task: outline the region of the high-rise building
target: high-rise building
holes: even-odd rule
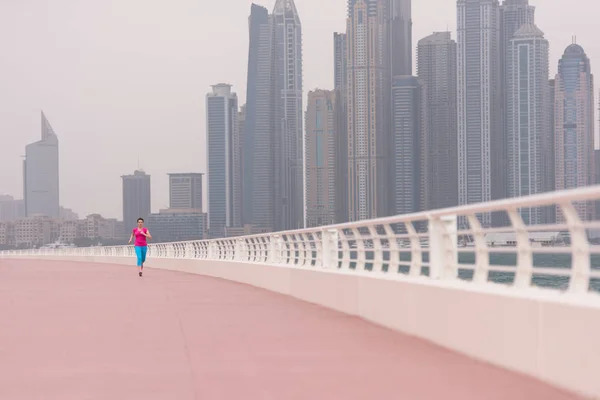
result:
[[[392,153],[391,164],[391,213],[395,215],[414,213],[420,211],[424,208],[425,201],[429,198],[424,180],[427,175],[428,164],[426,150],[428,143],[426,109],[423,83],[413,76],[395,77],[392,83],[392,123],[393,127],[391,149]]]
[[[238,116],[239,112],[237,95],[231,91],[231,85],[220,84],[213,86],[213,92],[208,94],[206,99],[207,115],[207,144],[208,178],[209,224],[210,237],[224,237],[226,227],[242,227],[242,180],[240,158]]]
[[[267,9],[252,3],[249,21],[249,46],[246,105],[246,114],[243,155],[244,169],[243,198],[243,210],[244,224],[252,225],[257,229],[272,231],[275,226],[275,213],[274,208],[275,192],[275,155],[280,150],[275,147],[274,139],[272,68],[272,38],[273,34],[271,20]]]
[[[336,93],[335,111],[336,139],[337,146],[336,153],[336,186],[338,209],[336,219],[338,223],[348,222],[348,137],[347,124],[348,120],[347,109],[347,82],[348,78],[347,63],[348,59],[347,54],[347,42],[345,33],[334,33],[334,89]]]
[[[123,219],[125,232],[129,232],[134,227],[138,218],[145,218],[151,214],[151,177],[142,171],[138,170],[131,175],[126,175],[122,176],[123,190]]]
[[[428,162],[427,176],[422,180],[429,194],[425,206],[427,210],[453,207],[458,204],[458,163],[457,140],[457,116],[456,93],[457,78],[456,59],[456,42],[452,40],[450,32],[438,32],[424,38],[419,41],[417,50],[418,76],[425,86],[425,101],[427,106],[426,123],[428,136],[425,151]]]
[[[306,169],[305,175],[306,211],[306,227],[314,227],[337,223],[339,203],[337,189],[337,165],[338,133],[336,129],[336,91],[317,90],[309,92],[306,116],[306,135],[305,139]]]
[[[545,171],[544,178],[544,192],[550,192],[556,190],[555,177],[555,169],[556,165],[555,160],[555,95],[556,91],[555,86],[555,79],[549,79],[548,84],[548,94],[549,98],[548,105],[548,110],[546,114],[548,121],[546,125],[548,132],[546,136],[548,140],[543,143],[544,165],[543,170]]]
[[[26,157],[24,163],[24,191],[25,211],[27,216],[41,215],[54,218],[59,216],[59,143],[58,138],[43,112],[41,115],[42,131],[41,140],[26,146]]]
[[[169,173],[169,195],[170,203],[169,207],[172,209],[193,209],[201,211],[203,208],[203,173]]]
[[[548,96],[549,98],[546,115],[547,121],[545,125],[548,133],[544,136],[546,140],[542,142],[543,166],[543,192],[550,192],[555,191],[556,187],[555,178],[555,166],[556,168],[555,154],[555,80],[551,78],[548,82]],[[542,216],[544,224],[552,224],[556,222],[556,206],[543,207]]]
[[[457,17],[458,36],[457,41],[458,95],[458,144],[459,200],[460,205],[484,202],[503,197],[504,186],[496,184],[504,181],[506,173],[505,155],[503,151],[505,144],[505,137],[500,124],[502,114],[500,91],[500,30],[499,5],[497,0],[458,0]],[[484,227],[492,224],[491,214],[483,214],[480,219]]]
[[[407,76],[412,75],[412,29],[411,0],[390,0],[390,43],[391,71],[392,77],[399,76]]]
[[[245,142],[246,122],[246,106],[245,104],[240,107],[240,110],[238,116],[237,139],[233,141],[238,153],[238,156],[234,163],[234,167],[239,174],[237,181],[238,185],[236,192],[239,197],[238,202],[239,202],[240,226],[243,226],[245,221],[244,212],[244,183],[245,177],[244,168],[245,164],[244,157]]]
[[[389,213],[389,190],[390,186],[389,151],[389,136],[391,120],[390,94],[391,88],[391,70],[389,34],[389,0],[348,0],[347,34],[347,88],[348,176],[348,202],[349,220],[354,221],[382,217]]]
[[[600,149],[596,149],[595,151],[594,149],[594,158],[595,180],[594,184],[599,185],[600,185]],[[594,219],[599,221],[600,217],[600,200],[599,200],[595,202],[595,214]],[[598,109],[599,113],[600,113],[600,108]]]
[[[575,43],[567,47],[559,63],[555,83],[555,158],[556,162],[555,177],[557,190],[570,189],[595,184],[594,161],[594,93],[593,78],[590,61],[582,47]],[[594,205],[588,201],[575,204],[580,217],[588,220],[594,217]],[[557,215],[557,221],[564,221],[564,216],[558,210]]]
[[[507,111],[508,157],[508,193],[510,197],[519,197],[537,194],[544,191],[544,148],[549,139],[548,105],[550,100],[548,80],[549,74],[549,44],[542,31],[532,24],[525,24],[514,34],[509,46],[507,63],[508,67]],[[523,221],[527,224],[541,224],[543,220],[543,208],[520,208]]]
[[[510,94],[508,91],[510,66],[509,56],[511,41],[514,37],[515,33],[524,25],[529,25],[534,24],[535,8],[529,4],[529,0],[504,0],[500,9],[500,83],[499,87],[500,93],[500,106],[502,109],[502,116],[499,121],[499,127],[502,136],[496,141],[492,142],[493,154],[497,154],[498,164],[493,168],[500,168],[504,171],[509,171],[509,161],[510,151],[508,147],[509,140],[508,123],[510,108],[508,103]],[[508,174],[504,173],[493,177],[492,183],[492,198],[497,199],[510,196]]]
[[[274,103],[275,121],[274,119],[276,146],[281,150],[275,152],[276,186],[275,190],[276,200],[276,230],[288,230],[302,228],[304,224],[303,159],[303,112],[302,100],[303,92],[302,55],[302,29],[300,19],[295,5],[294,0],[276,0],[272,15],[273,31],[273,63]]]
[[[342,93],[343,97],[345,97],[346,92],[348,74],[347,73],[347,52],[346,33],[334,33],[334,88]]]
[[[304,189],[303,175],[304,169],[303,136],[302,79],[302,28],[294,0],[276,0],[273,13],[269,14],[266,8],[253,4],[251,8],[246,113],[243,158],[244,169],[243,200],[243,225],[252,225],[252,230],[265,231],[294,229],[304,226]]]

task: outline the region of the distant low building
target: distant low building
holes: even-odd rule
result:
[[[181,241],[202,240],[207,238],[207,230],[208,216],[200,210],[194,209],[164,209],[158,213],[152,214],[147,218],[146,225],[151,232],[153,238],[152,242],[156,243]]]
[[[17,247],[39,247],[57,240],[59,234],[58,221],[45,216],[33,216],[16,220],[14,226],[14,245]]]
[[[75,239],[81,237],[82,231],[82,223],[79,221],[64,221],[60,227],[60,240],[65,243],[74,243]]]
[[[25,204],[23,200],[19,200],[15,199],[11,196],[5,195],[0,195],[0,221],[6,222],[10,222],[20,218],[25,218]]]
[[[92,214],[82,220],[64,220],[60,218],[51,218],[40,215],[17,219],[11,222],[0,221],[0,246],[6,247],[29,248],[35,248],[54,243],[86,245],[124,241],[126,237],[123,233],[123,222],[115,219],[107,219],[98,214]]]
[[[532,247],[550,247],[562,244],[564,241],[564,235],[560,232],[530,232],[529,237],[530,243]],[[486,235],[486,241],[488,246],[493,247],[513,247],[517,246],[517,237],[515,233],[491,233]]]
[[[14,246],[14,222],[6,222],[0,221],[0,246],[7,247]]]
[[[76,213],[72,210],[61,206],[59,210],[59,218],[65,221],[75,221],[79,219],[79,217],[77,213]]]
[[[269,233],[267,230],[254,227],[253,225],[245,225],[244,227],[240,227],[226,228],[224,232],[227,238],[243,236],[254,235]]]
[[[125,237],[123,230],[123,223],[114,219],[107,219],[98,214],[93,214],[88,216],[85,220],[80,221],[80,228],[81,232],[78,232],[80,238],[97,239],[106,239],[110,240],[121,239]]]

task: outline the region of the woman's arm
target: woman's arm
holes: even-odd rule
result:
[[[132,233],[129,240],[129,244],[131,244],[131,242],[132,242],[134,237],[133,233]]]
[[[147,228],[146,231],[144,234],[148,239],[152,239],[152,237],[149,230]]]

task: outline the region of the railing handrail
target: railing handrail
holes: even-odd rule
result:
[[[515,277],[510,283],[519,288],[528,287],[535,283],[536,276],[543,275],[566,278],[570,292],[584,293],[591,290],[590,284],[600,279],[600,272],[592,268],[592,256],[597,255],[600,261],[600,247],[590,245],[587,234],[590,229],[600,229],[600,223],[593,221],[583,221],[578,214],[578,206],[600,200],[600,186],[582,188],[444,209],[305,229],[218,239],[151,244],[149,249],[151,257],[190,258],[210,260],[233,261],[337,269],[350,273],[366,269],[375,273],[389,273],[395,270],[413,276],[429,274],[430,278],[448,280],[465,279],[464,271],[472,271],[472,279],[476,284],[486,283],[493,274],[508,274]],[[133,256],[132,246],[123,245],[106,247],[28,250],[0,252],[0,257],[12,255],[112,256]],[[514,253],[517,257],[517,265],[493,264],[489,258],[495,253],[486,241],[486,233],[513,232],[517,247],[498,249],[496,253]],[[570,233],[571,245],[553,249],[535,250],[530,242],[530,232],[554,231]],[[526,225],[520,213],[520,209],[535,209],[554,205],[561,213],[564,222],[541,225]],[[534,256],[538,254],[567,254],[570,258],[571,268],[541,268],[535,265]],[[512,226],[499,228],[482,227],[478,215],[504,211],[510,220]],[[458,237],[470,236],[474,242],[473,250],[458,248]],[[475,253],[474,264],[461,264],[459,256],[463,253]],[[416,223],[423,223],[427,230],[418,232]],[[462,222],[460,231],[456,223],[459,217]]]

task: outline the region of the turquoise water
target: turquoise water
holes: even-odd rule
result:
[[[570,269],[572,264],[571,254],[536,254],[534,257],[534,266],[533,285],[541,287],[546,287],[564,290],[568,288],[570,277],[551,276],[538,273],[535,273],[535,268],[545,268]],[[490,253],[490,266],[515,266],[516,270],[517,257],[516,254],[506,254]],[[497,272],[491,271],[489,274],[489,281],[497,283],[509,284],[514,281],[515,273],[509,272]],[[410,252],[401,252],[398,271],[400,273],[408,274],[411,257]],[[459,253],[459,264],[466,267],[474,265],[475,261],[475,253]],[[468,281],[473,279],[473,271],[466,269],[459,269],[459,278]],[[591,260],[592,268],[597,271],[600,271],[600,255],[592,255]],[[590,290],[600,292],[600,279],[592,279],[590,283]],[[388,270],[389,253],[384,252],[384,271]],[[429,273],[429,267],[422,267],[421,274],[427,276]],[[366,255],[367,260],[373,260],[373,252],[367,250]],[[423,262],[428,262],[428,253],[423,253]],[[366,270],[372,270],[372,263],[366,262]],[[357,253],[351,251],[351,259],[356,259]],[[351,262],[351,268],[355,268],[355,262]]]

